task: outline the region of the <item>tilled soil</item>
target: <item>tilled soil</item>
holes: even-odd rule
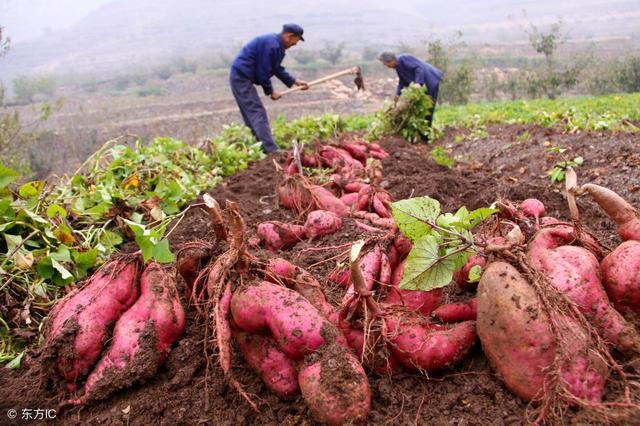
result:
[[[603,133],[562,134],[553,130],[528,126],[489,126],[489,137],[479,140],[458,142],[466,131],[453,131],[439,143],[459,160],[451,170],[435,164],[430,155],[432,146],[408,144],[401,139],[388,138],[382,144],[391,155],[383,164],[386,187],[396,199],[426,195],[439,199],[444,211],[452,211],[464,205],[471,209],[488,205],[500,197],[516,201],[535,196],[546,204],[547,214],[566,219],[568,215],[561,184],[551,184],[547,172],[559,159],[546,152],[550,144],[567,148],[566,157],[582,156],[585,161],[577,170],[580,182],[593,182],[613,188],[633,204],[640,205],[640,139],[639,135]],[[166,363],[152,380],[115,394],[105,401],[59,413],[54,422],[68,424],[213,424],[286,424],[314,424],[302,399],[284,402],[270,393],[237,353],[234,358],[234,374],[260,406],[260,413],[255,413],[225,380],[213,356],[208,369],[204,354],[204,325],[189,307],[185,335],[172,351]],[[471,356],[454,369],[426,377],[417,373],[407,372],[391,377],[370,375],[372,397],[371,424],[522,424],[526,415],[527,405],[508,392],[494,373],[477,344]],[[280,180],[271,160],[283,160],[283,154],[269,158],[230,178],[209,193],[221,202],[230,199],[238,202],[251,233],[259,222],[271,219],[294,221],[294,215],[277,207],[275,189]],[[17,372],[0,368],[0,423],[21,424],[22,409],[56,408],[61,396],[39,386],[40,373],[36,356],[32,353]],[[346,243],[357,240],[362,232],[351,219],[346,219],[343,231],[314,242],[304,242],[282,256],[306,268],[327,286],[330,302],[338,303],[344,290],[326,283],[325,276],[338,260],[345,260]],[[212,238],[207,216],[199,209],[191,209],[170,238],[174,251],[187,241]],[[583,223],[610,246],[618,243],[614,226],[588,198],[579,201]],[[445,293],[450,299],[470,297],[452,286]],[[580,413],[570,413],[567,422],[582,423]],[[11,409],[17,410],[18,417],[11,422],[4,414]],[[256,249],[254,254],[263,259],[273,255]]]

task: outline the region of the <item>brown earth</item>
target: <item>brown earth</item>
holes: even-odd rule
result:
[[[587,133],[573,135],[531,126],[490,126],[487,139],[455,143],[456,136],[464,134],[464,130],[451,132],[439,143],[460,160],[452,170],[436,165],[430,157],[431,146],[409,144],[399,139],[386,139],[382,146],[393,155],[383,162],[385,185],[396,199],[425,195],[437,198],[446,212],[464,205],[471,208],[489,205],[499,196],[518,201],[535,196],[545,203],[549,215],[568,218],[560,184],[552,185],[546,173],[559,159],[548,156],[546,142],[568,148],[567,157],[583,156],[585,161],[577,170],[581,182],[588,181],[612,187],[635,205],[640,205],[640,136],[631,134]],[[224,379],[214,357],[208,372],[203,354],[204,328],[192,309],[187,309],[187,331],[156,376],[148,382],[117,393],[105,401],[60,413],[55,422],[67,424],[274,424],[313,424],[302,398],[285,403],[270,393],[236,352],[233,372],[259,405],[260,413],[256,414]],[[416,373],[407,372],[391,377],[371,375],[372,408],[369,424],[522,424],[528,406],[508,392],[493,372],[478,344],[471,356],[455,369],[426,377]],[[283,160],[281,154],[258,163],[232,177],[210,192],[219,201],[230,199],[238,202],[250,230],[266,219],[293,220],[291,213],[278,209],[274,191],[279,181],[271,159]],[[19,371],[0,370],[0,423],[22,424],[18,419],[11,423],[3,414],[8,410],[27,408],[56,408],[61,396],[38,386],[39,374],[35,353]],[[337,260],[324,261],[345,252],[344,244],[357,239],[362,232],[347,218],[342,231],[315,242],[304,242],[282,256],[306,268],[322,281]],[[174,250],[185,242],[209,237],[211,233],[206,214],[192,208],[170,238]],[[618,242],[613,224],[586,198],[579,202],[584,223],[611,246]],[[335,304],[340,300],[343,290],[327,284],[328,299]],[[453,298],[468,297],[452,286],[446,293]],[[570,413],[567,422],[582,423],[580,413]],[[265,258],[272,255],[257,249],[258,257]]]

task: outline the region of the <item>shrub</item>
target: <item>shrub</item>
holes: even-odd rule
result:
[[[324,46],[319,52],[320,57],[328,62],[333,65],[335,65],[339,63],[343,56],[345,46],[345,42],[334,44],[326,41]]]
[[[173,75],[174,71],[169,65],[161,65],[155,69],[154,74],[159,78],[163,80],[167,80]]]
[[[301,50],[296,52],[293,56],[294,60],[301,65],[306,65],[311,64],[315,60],[317,53],[310,50]]]

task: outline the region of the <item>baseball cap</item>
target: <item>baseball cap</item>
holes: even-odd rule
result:
[[[303,37],[303,33],[304,31],[302,27],[294,23],[290,23],[288,24],[284,24],[283,27],[282,32],[285,32],[292,33],[300,37],[300,40],[305,41]]]

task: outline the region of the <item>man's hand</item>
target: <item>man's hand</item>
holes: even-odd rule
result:
[[[309,88],[309,86],[307,82],[302,80],[295,80],[294,85],[296,86],[300,86],[303,88],[300,90],[308,90]]]
[[[274,90],[270,96],[272,100],[276,101],[277,100],[281,98],[282,96],[279,92],[275,92]]]

